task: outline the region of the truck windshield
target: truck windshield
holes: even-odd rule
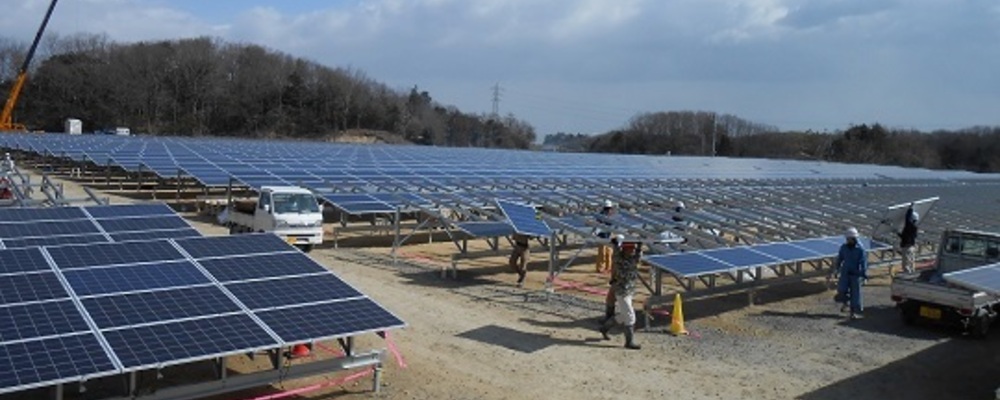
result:
[[[272,197],[275,213],[281,214],[284,213],[315,213],[320,212],[318,204],[314,196],[310,194],[293,194],[273,193]]]

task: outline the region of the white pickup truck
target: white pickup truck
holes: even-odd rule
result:
[[[230,234],[254,232],[271,232],[308,252],[315,245],[321,244],[323,240],[323,218],[322,209],[313,193],[303,188],[286,186],[263,186],[260,191],[257,201],[234,202],[227,208],[223,221],[230,229]]]
[[[1000,234],[967,230],[952,229],[943,233],[934,268],[913,273],[897,275],[891,285],[892,298],[901,312],[904,323],[911,324],[919,320],[958,325],[974,336],[981,337],[986,335],[1000,308],[1000,297],[986,293],[967,289],[947,283],[942,274],[1000,262]]]

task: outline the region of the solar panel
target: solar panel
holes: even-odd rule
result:
[[[139,216],[153,216],[158,215],[175,216],[176,214],[170,207],[162,203],[157,203],[153,204],[135,204],[83,207],[94,219],[111,218],[121,218]]]
[[[171,238],[187,238],[200,237],[202,236],[198,231],[193,228],[187,228],[183,229],[163,230],[158,231],[138,232],[116,233],[110,235],[113,241],[117,242],[140,241],[146,241]]]
[[[753,246],[753,250],[784,261],[795,261],[813,259],[819,256],[819,254],[810,250],[795,246],[789,243],[774,243],[762,245]]]
[[[82,303],[96,324],[101,329],[188,318],[209,315],[230,313],[240,311],[239,306],[217,287],[213,286],[190,287],[178,289],[136,293],[114,296],[108,296],[82,299]]]
[[[2,240],[5,248],[10,249],[26,248],[48,246],[55,246],[72,244],[105,243],[109,242],[108,238],[103,234],[85,234],[83,235],[59,236],[40,237],[38,238],[12,239],[8,239]]]
[[[311,275],[300,277],[226,284],[226,287],[244,304],[251,310],[279,307],[295,304],[318,302],[326,300],[348,298],[362,296],[359,292],[332,274]]]
[[[155,367],[167,366],[191,361],[256,350],[276,347],[280,344],[248,316],[244,314],[232,315],[113,330],[101,330],[104,336],[126,371]]]
[[[0,393],[9,392],[75,380],[85,377],[92,377],[116,371],[116,368],[93,333],[63,336],[33,341],[9,343],[0,345],[0,381]]]
[[[43,271],[51,269],[40,250],[36,249],[24,249],[20,250],[12,250],[0,251],[0,274],[8,274],[32,271]]]
[[[838,253],[842,243],[834,242],[835,238],[823,238],[789,242],[790,244],[815,252],[823,256],[833,256]]]
[[[388,204],[381,202],[362,202],[357,203],[349,203],[337,204],[338,207],[348,213],[357,215],[361,214],[384,213],[394,212],[396,209]]]
[[[727,264],[741,268],[754,266],[765,265],[778,260],[763,254],[757,253],[748,247],[731,248],[703,251],[699,254],[719,260]]]
[[[53,272],[49,272],[18,275],[14,275],[0,276],[0,305],[28,302],[69,297],[69,295]]]
[[[0,307],[0,343],[47,336],[68,334],[76,332],[89,332],[89,327],[71,300],[67,299],[61,301],[38,303],[31,303],[12,306]]]
[[[551,230],[547,224],[537,216],[537,211],[532,207],[501,200],[497,200],[498,205],[517,233],[533,236],[543,237],[547,237],[551,234]]]
[[[104,230],[109,233],[120,232],[126,232],[160,230],[190,228],[190,226],[184,219],[174,216],[147,217],[139,218],[103,219],[97,220]]]
[[[296,251],[290,245],[277,236],[269,233],[264,234],[252,234],[205,238],[180,239],[176,241],[188,254],[197,259],[227,256]]]
[[[59,268],[64,270],[74,268],[88,268],[92,267],[158,261],[179,260],[185,258],[168,242],[162,241],[154,242],[141,242],[76,245],[46,248],[48,252]]]
[[[186,286],[209,283],[210,281],[196,266],[187,261],[161,262],[139,265],[130,265],[108,268],[82,268],[63,272],[64,276],[78,296],[101,294]]]
[[[707,257],[699,253],[674,253],[665,255],[656,255],[645,258],[646,261],[655,266],[676,275],[684,277],[701,275],[728,271],[736,268],[735,266]]]
[[[995,295],[1000,295],[1000,264],[991,264],[983,266],[944,274],[943,277],[947,282],[973,290],[986,292]]]
[[[513,228],[507,222],[462,222],[455,224],[458,228],[472,236],[477,237],[494,237],[507,236],[513,233]]]
[[[380,331],[404,326],[404,322],[371,300],[366,298],[333,302],[259,312],[254,313],[286,342],[299,342],[308,340],[344,337],[371,331]]]
[[[0,224],[0,239],[15,239],[29,237],[42,237],[64,235],[69,235],[101,233],[91,220],[70,220],[68,221],[45,221],[31,222],[9,223]]]
[[[277,276],[311,274],[328,271],[304,254],[296,252],[288,252],[286,253],[272,254],[255,256],[251,258],[239,257],[211,259],[198,262],[219,281],[223,282],[249,280]]]
[[[56,220],[87,219],[87,215],[82,212],[78,207],[52,207],[50,208],[6,208],[0,209],[0,222],[24,222],[33,221]]]

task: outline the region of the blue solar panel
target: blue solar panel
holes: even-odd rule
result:
[[[0,307],[0,342],[6,342],[39,337],[66,334],[77,332],[89,331],[89,327],[72,301],[68,299],[60,301],[39,303],[31,303],[13,306]]]
[[[286,342],[296,342],[337,337],[344,337],[371,331],[381,331],[401,327],[405,324],[395,316],[368,298],[352,300],[257,312],[258,317]]]
[[[121,232],[158,230],[190,228],[190,225],[184,220],[176,215],[172,216],[146,217],[140,218],[103,219],[97,220],[104,230],[109,233]]]
[[[262,255],[250,257],[244,257],[222,258],[205,260],[198,262],[219,281],[223,282],[247,280],[278,276],[297,275],[323,272],[327,270],[304,254],[296,252]]]
[[[42,237],[62,235],[69,235],[99,233],[100,232],[91,220],[73,220],[69,221],[49,221],[33,222],[11,223],[0,224],[0,239],[15,239],[29,237]]]
[[[0,209],[0,222],[20,222],[50,220],[57,220],[86,219],[87,217],[80,208],[74,207],[53,207],[51,208],[6,208]]]
[[[164,290],[82,299],[82,303],[99,328],[109,328],[210,315],[230,313],[241,309],[217,287],[213,285],[169,290]]]
[[[519,233],[531,236],[547,237],[551,235],[551,230],[545,222],[539,218],[536,210],[532,207],[501,200],[497,200],[498,205],[502,211],[508,218],[515,231]]]
[[[354,215],[378,213],[386,213],[393,212],[397,209],[387,204],[382,202],[365,202],[361,203],[353,203],[337,204],[337,206],[346,212]]]
[[[121,218],[137,216],[155,216],[159,215],[172,216],[177,215],[170,207],[162,203],[155,203],[153,204],[141,204],[119,205],[85,207],[84,209],[95,219],[110,218]]]
[[[269,233],[265,234],[251,234],[220,237],[203,238],[179,239],[175,241],[189,254],[196,259],[237,255],[242,255],[296,251],[292,246],[277,236]]]
[[[188,238],[201,237],[201,234],[193,228],[184,228],[186,229],[181,229],[141,232],[115,233],[110,235],[113,241],[117,242],[138,241],[147,241],[161,239]]]
[[[10,249],[50,246],[56,246],[74,244],[101,243],[108,243],[109,241],[104,234],[86,234],[84,235],[60,236],[55,236],[20,239],[6,239],[2,241],[5,247]]]
[[[60,382],[75,380],[87,376],[91,377],[116,371],[117,370],[93,333],[57,337],[42,340],[12,343],[0,345],[0,383],[0,393],[53,384]]]
[[[699,254],[717,259],[727,264],[738,267],[747,267],[763,265],[773,263],[778,260],[763,254],[759,254],[746,247],[740,247],[736,248],[731,248],[703,251]]]
[[[758,252],[763,253],[778,259],[785,261],[795,261],[813,259],[819,257],[819,254],[815,252],[795,246],[789,243],[774,243],[770,244],[754,246],[753,249]]]
[[[253,310],[305,303],[317,302],[326,300],[347,298],[361,296],[361,293],[354,289],[332,274],[321,274],[294,278],[288,278],[228,284],[226,286],[235,296],[249,308]]]
[[[823,256],[835,256],[839,251],[839,249],[843,243],[835,241],[837,238],[821,238],[817,239],[813,239],[789,242],[791,244],[815,252]]]
[[[46,248],[53,260],[60,269],[85,268],[101,266],[138,263],[143,262],[179,260],[184,258],[168,241],[157,241],[155,242],[140,242],[76,245]]]
[[[87,268],[65,271],[64,275],[76,294],[82,296],[173,287],[178,287],[208,283],[211,281],[202,274],[198,268],[189,262],[185,261],[163,262],[139,265],[131,265],[108,268]]]
[[[18,273],[32,271],[42,271],[51,269],[44,257],[39,249],[22,249],[20,250],[0,250],[0,274]]]
[[[103,334],[126,370],[134,370],[149,367],[165,366],[203,359],[267,348],[276,347],[280,344],[246,314],[233,315],[114,330],[102,330]]]
[[[54,273],[50,272],[28,274],[0,276],[0,305],[69,297],[68,294]]]
[[[734,266],[704,256],[699,253],[672,253],[674,254],[650,256],[644,260],[657,267],[663,269],[673,274],[684,277],[718,273],[734,269]]]
[[[456,224],[459,229],[475,237],[492,237],[507,236],[513,234],[513,229],[507,222],[464,222]]]

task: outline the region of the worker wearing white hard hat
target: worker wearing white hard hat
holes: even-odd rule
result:
[[[678,223],[684,221],[682,213],[685,209],[685,205],[683,201],[678,200],[675,204],[674,211],[672,218],[673,221]]]
[[[3,162],[2,166],[4,171],[13,171],[14,169],[14,162],[12,158],[11,157],[10,153],[5,153]]]
[[[849,307],[851,319],[862,319],[863,305],[861,287],[862,280],[867,280],[867,252],[859,241],[859,233],[856,228],[850,227],[844,232],[845,242],[840,248],[833,267],[839,273],[838,290],[834,300],[842,304],[842,311]]]
[[[599,227],[595,229],[596,235],[600,238],[607,239],[611,237],[611,233],[612,223],[611,219],[615,214],[614,203],[610,200],[603,201],[603,207],[596,217]],[[601,244],[598,249],[598,254],[595,268],[598,273],[606,273],[611,269],[612,259],[612,249],[605,244]]]

